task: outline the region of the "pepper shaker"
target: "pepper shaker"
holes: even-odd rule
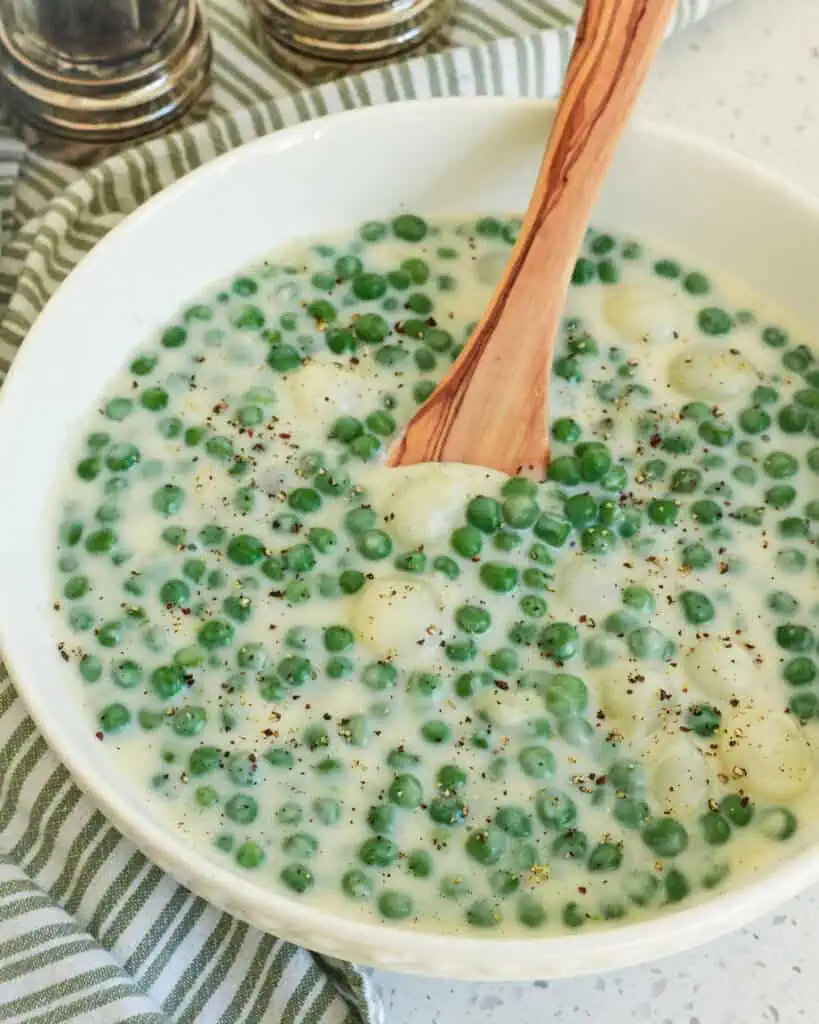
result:
[[[455,0],[248,0],[256,20],[258,39],[276,61],[312,83],[320,82],[363,67],[399,57],[430,43],[446,24],[453,10]]]
[[[119,145],[163,130],[190,109],[209,85],[211,45],[198,0],[4,0],[0,5],[0,95],[22,123],[28,137],[65,158],[83,162]]]

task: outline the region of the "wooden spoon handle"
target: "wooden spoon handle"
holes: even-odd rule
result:
[[[482,321],[448,374],[411,421],[388,460],[392,466],[441,461],[467,463],[543,479],[547,462],[548,415],[546,405],[553,354],[570,278],[594,202],[670,16],[675,0],[587,0],[552,132],[530,206],[506,272]]]

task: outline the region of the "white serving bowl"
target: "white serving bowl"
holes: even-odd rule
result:
[[[789,858],[723,895],[653,920],[531,940],[467,937],[346,919],[266,888],[263,880],[222,866],[148,811],[141,788],[123,775],[102,744],[93,743],[74,665],[66,666],[58,656],[52,607],[53,488],[66,460],[65,447],[129,352],[204,287],[294,238],[332,234],[407,208],[432,216],[523,210],[528,200],[553,111],[548,103],[515,100],[471,99],[388,105],[309,123],[274,134],[216,160],[151,201],[103,240],[71,275],[34,326],[3,389],[0,404],[0,477],[5,495],[0,547],[0,636],[4,657],[21,694],[54,751],[113,823],[155,862],[196,893],[253,925],[329,955],[386,968],[458,979],[507,980],[564,976],[618,968],[679,951],[742,925],[819,880],[819,840],[809,837]],[[597,224],[660,242],[668,253],[690,254],[700,266],[716,268],[805,323],[819,323],[815,269],[819,243],[819,206],[745,161],[664,129],[637,125],[624,141],[595,216]]]

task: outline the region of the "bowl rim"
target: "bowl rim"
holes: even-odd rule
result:
[[[77,785],[99,807],[112,825],[176,880],[226,912],[301,944],[309,934],[311,948],[335,957],[346,947],[356,958],[363,950],[372,952],[361,961],[389,969],[414,971],[421,962],[427,975],[452,979],[509,981],[574,976],[630,966],[687,949],[742,926],[819,881],[819,845],[802,852],[723,894],[645,921],[596,927],[585,932],[528,938],[480,937],[363,921],[311,905],[305,905],[248,880],[187,847],[185,838],[138,808],[131,812],[120,803],[115,779],[100,775],[61,729],[59,716],[49,704],[47,687],[40,687],[26,667],[25,647],[3,615],[0,619],[0,647],[8,674],[32,718]],[[374,128],[386,118],[435,116],[443,107],[504,107],[510,111],[546,113],[555,108],[551,101],[503,97],[471,97],[400,101],[331,114],[275,131],[217,157],[161,191],[114,227],[79,263],[52,296],[22,344],[0,392],[0,435],[9,428],[6,412],[11,396],[28,387],[28,366],[43,345],[37,326],[51,305],[79,271],[87,275],[148,218],[172,206],[186,190],[212,177],[229,175],[233,166],[263,154],[272,161],[283,150],[321,142],[326,125],[371,119]],[[678,129],[638,119],[631,130],[755,181],[801,207],[819,231],[819,200],[777,173],[723,147]]]

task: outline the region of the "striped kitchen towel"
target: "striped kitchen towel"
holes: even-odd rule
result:
[[[52,1024],[76,1020],[92,1024],[216,1024],[377,1024],[385,1018],[367,971],[325,960],[217,911],[164,874],[110,827],[49,751],[6,676],[0,670],[0,1021],[10,1024]],[[270,64],[252,42],[246,12],[231,0],[211,0],[208,6],[215,47],[213,102],[206,117],[183,131],[122,153],[83,174],[37,155],[0,126],[0,380],[46,300],[84,254],[122,218],[155,193],[215,156],[283,126],[345,109],[401,99],[488,94],[552,96],[559,90],[582,0],[460,0],[446,50],[311,88]],[[681,28],[727,0],[681,0],[673,28]]]

